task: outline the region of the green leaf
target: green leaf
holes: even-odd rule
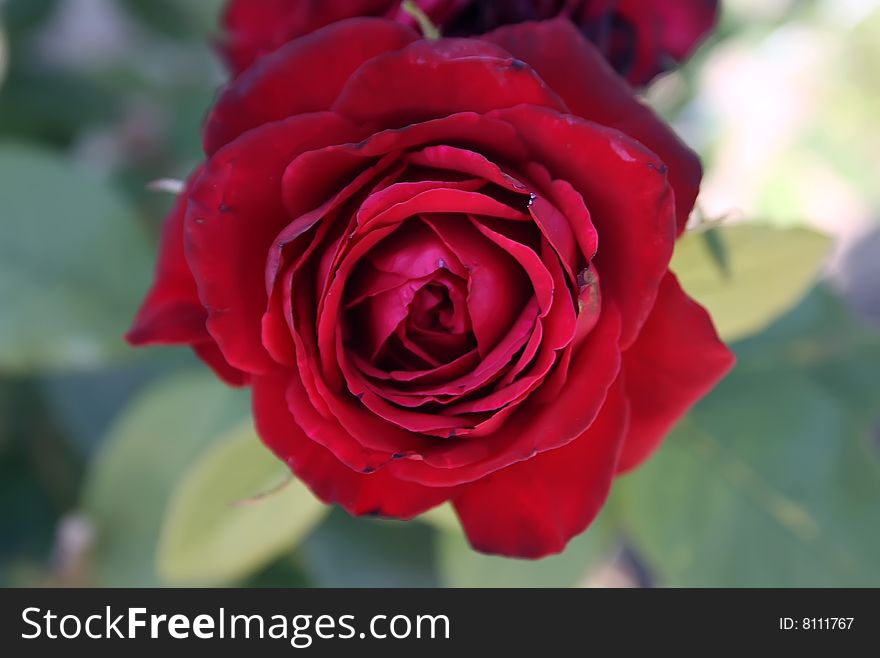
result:
[[[416,521],[407,522],[353,517],[336,507],[311,536],[304,541],[297,552],[297,558],[317,587],[433,587],[438,585],[432,528]]]
[[[734,341],[758,332],[794,306],[802,299],[815,281],[830,246],[830,237],[802,228],[782,229],[750,224],[714,227],[714,241],[724,245],[726,271],[718,265],[718,247],[711,247],[701,231],[684,235],[677,245],[671,267],[679,277],[685,290],[710,311],[721,337],[728,341]]]
[[[11,32],[16,36],[22,36],[26,32],[39,28],[49,17],[53,11],[57,9],[58,0],[4,0],[0,5],[0,11]]]
[[[312,586],[310,578],[302,567],[295,559],[295,554],[287,554],[271,564],[266,568],[252,575],[239,585],[245,588],[306,588]]]
[[[880,449],[873,434],[880,402],[880,339],[846,322],[821,291],[764,335],[742,345],[738,367],[671,435],[655,457],[637,471],[617,481],[613,498],[628,532],[663,586],[880,586]]]
[[[84,126],[120,120],[122,99],[82,73],[41,68],[38,73],[15,65],[28,54],[17,56],[14,51],[10,56],[10,67],[0,93],[0,138],[19,141],[23,140],[65,148],[70,146],[78,137]],[[27,187],[19,194],[25,194],[32,187]],[[58,103],[57,98],[64,98],[64,103]],[[14,36],[11,45],[15,45]]]
[[[737,373],[754,372],[758,376],[770,370],[795,371],[819,387],[845,410],[847,418],[857,426],[857,431],[870,442],[873,434],[874,454],[880,457],[880,331],[861,323],[834,293],[820,285],[793,311],[761,334],[736,344],[738,358]]]
[[[28,147],[0,143],[0,196],[3,206],[3,239],[0,246],[0,369],[16,373],[95,367],[130,352],[122,338],[149,279],[151,267],[148,242],[126,204],[105,183],[88,175],[79,166],[58,156]]]
[[[158,569],[163,578],[172,583],[229,583],[254,573],[280,554],[294,547],[302,537],[312,529],[328,509],[300,482],[292,478],[288,468],[265,448],[248,421],[209,448],[178,485],[166,512],[158,553]]]
[[[80,372],[52,373],[40,378],[40,392],[44,398],[54,422],[64,429],[64,437],[77,454],[88,460],[100,446],[101,442],[119,413],[145,386],[175,373],[204,366],[188,347],[179,346],[143,351],[143,357],[94,371]]]
[[[448,529],[437,534],[439,568],[445,585],[453,587],[570,587],[583,584],[589,574],[613,549],[614,541],[610,525],[602,514],[588,530],[572,540],[563,553],[534,561],[512,559],[478,553],[471,548],[460,528],[452,529],[449,518],[442,511],[434,513],[429,517],[439,526]]]
[[[249,400],[245,392],[227,388],[208,373],[188,374],[165,379],[149,387],[124,410],[111,429],[88,475],[82,502],[85,514],[96,526],[98,540],[94,557],[94,576],[97,584],[109,586],[154,586],[160,584],[155,568],[157,541],[165,508],[175,485],[208,445],[248,417]]]
[[[791,313],[760,335],[742,342],[736,346],[740,372],[747,369],[759,372],[777,368],[795,368],[821,386],[846,408],[848,415],[866,427],[880,420],[880,339],[878,330],[862,325],[852,316],[850,310],[830,291],[819,287]]]
[[[451,503],[445,503],[424,513],[418,517],[420,521],[430,524],[439,530],[447,532],[460,533],[462,532],[460,523]]]

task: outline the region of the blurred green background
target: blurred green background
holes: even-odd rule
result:
[[[158,230],[173,197],[146,188],[156,178],[183,178],[200,159],[200,120],[225,76],[209,44],[216,33],[220,0],[0,0],[0,582],[3,586],[204,584],[274,586],[880,586],[880,122],[880,5],[870,0],[725,0],[722,26],[685,68],[654,83],[645,96],[705,158],[706,175],[693,230],[680,245],[674,264],[688,290],[709,307],[739,357],[737,368],[676,430],[658,454],[638,472],[620,479],[601,518],[562,555],[534,563],[481,556],[469,550],[446,507],[410,523],[356,519],[317,504],[252,437],[246,392],[226,389],[184,349],[130,350],[120,339],[150,279]]]

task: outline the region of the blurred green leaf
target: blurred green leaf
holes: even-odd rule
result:
[[[0,576],[0,586],[7,588],[25,588],[48,587],[55,585],[51,579],[51,574],[43,563],[25,560],[12,560],[3,566]]]
[[[777,368],[796,368],[844,405],[849,416],[864,426],[880,421],[880,332],[876,329],[860,323],[837,296],[822,286],[815,290],[790,314],[761,334],[735,345],[739,360],[738,369],[761,372]]]
[[[201,367],[201,363],[188,347],[178,346],[152,350],[144,350],[140,353],[142,357],[99,370],[79,372],[52,373],[40,378],[40,388],[54,419],[64,430],[65,439],[81,457],[89,458],[95,453],[113,421],[124,406],[148,384],[170,375],[197,367]]]
[[[241,587],[250,588],[303,588],[311,586],[311,581],[302,566],[297,563],[292,555],[284,555],[266,568],[254,574],[241,583]]]
[[[722,338],[730,342],[757,332],[790,309],[803,297],[815,281],[830,245],[830,240],[827,236],[802,228],[785,230],[749,224],[715,227],[718,239],[724,242],[729,272],[727,276],[719,266],[713,251],[699,231],[685,235],[677,244],[671,267],[679,277],[685,290],[709,311]]]
[[[0,574],[8,563],[23,561],[47,564],[54,541],[56,524],[71,505],[71,498],[78,489],[81,479],[81,465],[65,443],[65,438],[31,381],[0,378]]]
[[[419,520],[429,524],[440,530],[447,532],[461,532],[461,526],[453,507],[450,503],[444,503],[419,516]]]
[[[339,508],[335,508],[311,536],[304,541],[297,552],[299,562],[309,575],[314,585],[320,587],[433,587],[438,585],[433,533],[430,527],[416,521],[403,522],[352,517]]]
[[[227,583],[251,575],[281,553],[294,547],[302,537],[314,527],[327,510],[326,506],[315,498],[304,484],[291,477],[289,469],[264,447],[249,421],[210,446],[177,486],[165,514],[158,553],[158,570],[163,579],[173,583]]]
[[[149,387],[128,406],[113,426],[88,476],[82,503],[86,514],[96,526],[98,538],[94,559],[96,584],[112,586],[154,586],[160,584],[155,568],[156,547],[165,508],[175,485],[212,442],[248,417],[249,400],[246,392],[225,387],[209,373],[187,374],[163,380]]]
[[[571,587],[583,584],[590,572],[600,564],[602,559],[609,556],[616,540],[603,514],[583,533],[571,541],[563,553],[533,561],[513,559],[481,554],[472,549],[461,530],[440,532],[438,538],[438,558],[444,585],[454,587]]]
[[[0,145],[0,185],[4,230],[0,256],[0,368],[15,373],[100,366],[117,357],[131,353],[122,338],[149,279],[151,260],[147,241],[130,210],[107,184],[90,176],[70,161],[35,148],[7,143]]]
[[[40,26],[57,6],[59,0],[4,0],[0,5],[0,13],[10,32],[16,36]]]
[[[880,449],[873,434],[880,402],[880,337],[856,326],[827,292],[819,291],[765,334],[738,346],[739,367],[675,430],[655,457],[633,474],[619,480],[612,495],[628,531],[658,577],[659,584],[678,586],[880,586]]]
[[[10,140],[25,140],[53,146],[66,147],[72,144],[85,128],[103,124],[112,120],[119,115],[121,100],[84,75],[53,70],[42,70],[35,71],[17,66],[18,62],[13,58],[6,82],[0,90],[0,135]],[[59,97],[65,99],[63,103],[58,102]]]
[[[0,458],[0,514],[3,520],[3,530],[0,534],[0,562],[6,562],[13,558],[25,555],[33,557],[45,558],[52,542],[54,526],[58,516],[47,493],[40,487],[40,483],[33,472],[32,466],[21,452]]]

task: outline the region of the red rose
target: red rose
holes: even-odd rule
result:
[[[415,0],[417,4],[446,36],[470,36],[484,33],[503,25],[561,17],[568,18],[597,45],[615,69],[634,85],[640,86],[688,57],[716,24],[718,13],[718,0]],[[413,19],[401,9],[401,0],[230,0],[224,19],[227,36],[222,48],[234,72],[243,71],[259,56],[274,50],[290,40],[342,19],[358,16],[383,16],[411,24]]]
[[[206,164],[194,174],[165,228],[156,281],[128,337],[134,343],[189,343],[227,382],[252,385],[256,426],[264,441],[323,501],[339,503],[351,513],[410,518],[451,499],[474,546],[483,551],[531,558],[559,551],[598,514],[615,475],[642,462],[681,415],[731,367],[733,357],[718,339],[707,313],[684,294],[668,268],[674,242],[694,203],[700,176],[699,161],[630,91],[567,20],[504,27],[481,40],[421,40],[410,28],[381,18],[341,21],[288,44],[246,71],[221,94],[205,125]]]

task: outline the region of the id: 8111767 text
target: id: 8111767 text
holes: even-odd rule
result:
[[[851,629],[854,621],[854,617],[807,617],[796,619],[789,617],[779,617],[779,630],[847,630]]]

